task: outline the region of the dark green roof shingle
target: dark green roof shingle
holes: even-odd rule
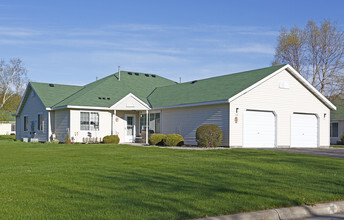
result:
[[[54,84],[54,87],[50,87],[49,83],[44,83],[30,82],[31,85],[38,95],[43,103],[46,107],[51,107],[65,98],[73,94],[82,88],[84,88],[81,86],[66,85],[58,84]]]
[[[253,70],[205,79],[196,81],[183,83],[171,86],[161,87],[157,88],[148,98],[152,107],[159,107],[206,102],[215,101],[226,100],[237,94],[255,83],[271,74],[285,65],[279,65],[266,68]]]
[[[209,78],[193,82],[188,82],[180,84],[157,75],[121,71],[121,77],[119,81],[118,77],[118,73],[113,74],[91,83],[84,86],[73,86],[54,84],[54,87],[50,87],[48,83],[30,83],[46,107],[60,107],[69,105],[76,106],[110,107],[116,103],[130,92],[152,107],[158,107],[187,104],[226,100],[237,94],[262,79],[284,66],[280,65],[261,69],[254,70],[233,74]]]

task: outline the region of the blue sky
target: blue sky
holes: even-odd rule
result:
[[[344,29],[344,1],[338,0],[319,1],[313,0],[283,1],[208,0],[138,1],[114,1],[108,0],[89,1],[69,0],[47,1],[32,0],[30,1],[0,0],[0,59],[8,60],[13,57],[22,58],[28,70],[28,75],[31,81],[82,85],[93,81],[98,77],[103,77],[118,71],[116,66],[121,65],[122,70],[152,73],[177,81],[181,76],[183,81],[187,81],[269,66],[271,65],[279,31],[282,26],[289,27],[296,25],[302,27],[311,19],[320,22],[327,18],[337,22],[340,28]]]

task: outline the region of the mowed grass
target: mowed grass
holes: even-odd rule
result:
[[[293,154],[281,152],[241,149],[208,150],[204,151],[184,150],[149,147],[137,147],[125,145],[92,145],[78,144],[70,145],[58,144],[23,143],[12,141],[0,140],[0,219],[186,219],[264,209],[344,199],[344,160],[314,156]]]
[[[344,145],[331,145],[331,147],[336,148],[344,148]]]

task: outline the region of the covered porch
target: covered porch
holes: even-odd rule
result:
[[[148,144],[148,138],[150,134],[156,133],[160,133],[160,111],[151,111],[151,108],[145,103],[134,95],[133,94],[129,94],[110,108],[114,109],[113,110],[112,125],[112,129],[111,133],[114,135],[118,135],[120,139],[120,143],[143,143]]]

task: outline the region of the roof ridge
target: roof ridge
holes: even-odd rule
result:
[[[156,89],[159,88],[163,88],[170,87],[178,85],[182,85],[189,84],[194,81],[202,81],[206,80],[219,78],[224,77],[230,76],[238,74],[242,74],[248,72],[254,71],[258,71],[271,68],[280,66],[280,68],[279,69],[288,64],[281,64],[279,65],[272,66],[256,69],[252,69],[247,71],[243,71],[234,73],[231,73],[223,75],[211,77],[207,78],[199,79],[194,80],[181,83],[176,83],[176,85],[170,85],[157,87]],[[151,95],[153,92],[150,94]]]
[[[46,84],[47,85],[51,84],[65,86],[71,86],[80,87],[84,87],[80,85],[70,85],[66,84],[52,83],[48,83],[40,82],[30,81],[28,82],[32,84],[32,83],[36,84],[34,83],[41,84]]]

